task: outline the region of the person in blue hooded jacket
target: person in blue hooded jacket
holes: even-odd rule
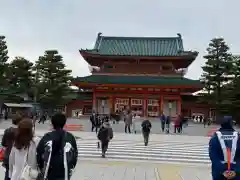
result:
[[[224,180],[229,179],[236,180],[240,180],[239,172],[240,168],[240,145],[239,136],[238,132],[234,130],[232,123],[233,121],[231,116],[224,116],[222,120],[221,127],[212,137],[210,140],[209,145],[209,155],[212,165],[212,176],[213,180]],[[230,169],[228,169],[228,161],[230,161]],[[229,149],[230,155],[230,157],[227,152]]]

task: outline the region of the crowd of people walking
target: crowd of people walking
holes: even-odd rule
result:
[[[66,123],[66,116],[61,113],[57,113],[51,117],[51,123],[53,127],[53,131],[47,133],[41,138],[35,136],[34,120],[25,116],[18,115],[12,119],[12,126],[6,129],[2,138],[2,145],[5,149],[4,153],[3,166],[6,169],[5,174],[5,180],[70,180],[74,169],[77,163],[78,155],[78,150],[75,137],[70,133],[65,131],[64,127]],[[240,162],[238,162],[240,156],[239,151],[240,145],[239,134],[233,127],[233,121],[231,116],[224,116],[221,123],[221,127],[212,137],[209,143],[209,155],[212,165],[212,174],[213,180],[217,180],[232,179],[237,180],[239,179],[238,175],[240,166]],[[105,158],[109,143],[114,137],[113,129],[111,126],[109,116],[101,116],[97,113],[94,112],[90,117],[90,122],[93,124],[91,130],[96,133],[97,140],[97,148],[101,148],[101,156]],[[161,127],[162,132],[169,133],[171,123],[173,123],[174,129],[173,133],[182,133],[183,127],[187,124],[187,120],[180,115],[172,122],[171,118],[163,113],[160,117]],[[135,121],[140,118],[138,115],[133,113],[128,108],[123,116],[125,133],[137,132],[134,126]],[[151,121],[145,118],[141,122],[141,131],[143,138],[143,145],[148,146],[149,139],[152,127]]]
[[[5,176],[5,180],[69,180],[76,165],[77,164],[78,152],[77,146],[75,138],[71,133],[64,131],[63,128],[66,122],[66,116],[60,113],[57,113],[51,117],[51,122],[54,130],[45,134],[41,139],[34,135],[33,120],[25,117],[19,116],[14,117],[12,121],[12,126],[5,130],[2,140],[2,146],[6,148],[4,154],[3,165],[6,170]]]
[[[113,130],[110,123],[109,124],[110,118],[109,116],[101,116],[97,113],[94,111],[90,117],[90,121],[92,126],[91,129],[92,132],[96,132],[99,142],[97,142],[97,147],[100,148],[101,143],[102,157],[105,158],[105,155],[108,148],[109,141],[112,140],[113,136]],[[131,110],[127,109],[124,113],[123,119],[125,125],[124,130],[125,128],[125,133],[132,133],[132,129],[135,134],[136,132],[135,125],[134,121],[140,117],[135,114],[132,113]],[[144,145],[146,146],[148,145],[149,137],[152,126],[151,122],[146,119],[142,121],[141,125],[141,129],[143,137]]]
[[[170,128],[171,124],[172,123],[174,127],[174,133],[182,133],[183,131],[183,126],[187,126],[188,124],[187,119],[185,119],[182,115],[178,115],[177,118],[176,117],[174,121],[172,121],[170,116],[167,116],[163,113],[160,117],[161,124],[161,128],[162,132],[170,133],[168,132],[170,132]]]
[[[113,130],[109,122],[112,116],[112,118],[117,118],[119,123],[120,117],[119,117],[114,116],[100,115],[94,111],[90,117],[90,121],[92,126],[91,129],[92,132],[95,131],[100,142],[97,143],[99,148],[101,143],[102,153],[102,157],[105,157],[105,154],[107,150],[109,142],[113,137]],[[149,119],[145,118],[141,120],[140,116],[135,113],[133,113],[129,108],[128,110],[127,108],[122,111],[122,115],[118,115],[123,117],[124,125],[124,129],[125,133],[135,133],[137,132],[136,123],[139,122],[141,123],[140,130],[142,134],[145,147],[146,146],[148,145],[149,138],[152,126],[151,122]],[[173,133],[182,133],[183,131],[183,127],[188,125],[187,124],[187,119],[183,118],[184,117],[180,115],[173,121],[172,121],[171,117],[166,115],[163,112],[159,118],[161,123],[161,131],[165,133],[170,133],[170,127],[173,122],[174,130]]]

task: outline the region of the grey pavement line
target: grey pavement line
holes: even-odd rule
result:
[[[182,144],[186,143],[190,145],[188,146],[194,146],[198,145],[198,146],[200,145],[208,147],[208,145],[209,141],[201,141],[194,143],[189,143],[189,141],[181,140],[181,139],[178,141],[174,141],[170,139],[165,140],[161,140],[157,141],[149,139],[151,140],[148,141],[154,144],[161,143],[159,144],[164,143],[168,143],[168,141],[170,145],[170,143],[175,144],[182,143]],[[118,143],[122,142],[126,142],[128,141],[129,143],[132,142],[140,143],[144,141],[143,140],[131,139],[123,140],[113,139],[110,141],[114,142],[118,142]],[[94,141],[99,139],[96,138],[90,138],[78,137],[75,139],[80,139],[84,141]]]
[[[109,155],[112,155],[118,153],[128,154],[129,153],[136,153],[133,155],[140,155],[138,154],[145,155],[145,154],[155,156],[170,155],[173,157],[175,157],[174,153],[175,154],[179,156],[187,156],[183,158],[190,157],[194,157],[201,158],[202,160],[203,156],[205,159],[209,159],[208,154],[208,152],[204,151],[192,151],[191,149],[186,151],[184,151],[180,149],[174,149],[170,151],[169,152],[167,148],[159,148],[152,150],[153,149],[148,149],[140,148],[136,149],[133,147],[122,147],[120,148],[116,147],[112,147],[107,151]],[[94,146],[86,147],[77,146],[79,151],[80,152],[85,154],[89,154],[89,153],[93,155],[99,152],[99,149],[95,149],[98,147]]]
[[[172,153],[174,149],[174,152],[193,152],[191,153],[201,152],[204,154],[208,154],[208,148],[204,146],[194,146],[196,147],[189,146],[185,146],[177,144],[170,144],[166,147],[167,144],[153,144],[146,147],[147,146],[144,146],[143,142],[139,143],[135,143],[137,142],[129,144],[130,143],[123,144],[119,144],[109,143],[109,149],[125,149],[126,147],[126,151],[133,148],[135,150],[154,151],[168,150]],[[82,149],[94,147],[98,141],[90,142],[81,142],[77,141],[77,143],[78,147]]]
[[[141,162],[145,162],[143,163],[148,165],[146,166],[152,166],[154,167],[165,166],[165,165],[170,166],[168,165],[178,167],[199,169],[200,168],[202,170],[209,170],[210,168],[210,166],[208,165],[195,164],[183,163],[171,163],[167,162],[151,161],[131,160],[124,160],[108,159],[104,159],[100,158],[96,159],[92,159],[88,158],[90,159],[81,159],[80,163],[81,162],[89,164],[102,165],[106,165],[113,166],[111,165],[120,166],[139,166],[143,166],[142,163],[138,163]]]
[[[91,162],[95,161],[97,162],[102,160],[104,163],[110,163],[114,162],[127,164],[131,163],[135,163],[137,164],[142,163],[154,165],[163,165],[161,164],[176,165],[185,166],[191,168],[200,168],[209,169],[211,164],[207,163],[188,163],[184,162],[168,161],[162,161],[146,160],[138,159],[140,160],[134,159],[105,159],[103,160],[100,156],[95,158],[90,158],[78,157],[79,160],[82,161],[86,162],[91,161]],[[104,162],[105,161],[107,162]]]
[[[206,150],[208,149],[208,145],[204,143],[198,143],[190,144],[192,143],[186,144],[183,142],[174,142],[170,141],[166,142],[157,142],[149,141],[149,145],[147,147],[145,146],[144,145],[144,149],[155,148],[161,148],[165,146],[166,146],[169,148],[176,147],[182,149],[183,147],[185,148],[197,150]],[[127,145],[131,145],[137,147],[135,148],[142,147],[143,147],[143,145],[144,141],[127,141],[129,140],[119,142],[113,140],[109,142],[109,145],[112,147],[124,147]],[[99,141],[98,139],[92,140],[87,140],[81,139],[83,140],[77,139],[77,143],[80,145],[84,146],[86,145],[90,145],[90,146],[95,144],[95,143]]]
[[[195,177],[199,180],[202,180],[197,176]]]
[[[151,135],[150,137],[150,141],[153,142],[164,142],[169,141],[178,143],[179,141],[188,143],[189,144],[196,144],[201,143],[199,142],[196,142],[192,143],[188,141],[190,140],[185,139],[181,139],[181,138],[177,141],[178,140],[173,140],[169,138],[177,138],[173,136],[169,137],[166,137],[168,138],[161,136],[163,137],[159,136],[159,140],[156,140],[156,137],[152,137],[155,139],[153,140],[151,140]],[[128,139],[127,138],[129,137],[124,137],[126,138],[126,139],[118,139],[113,138],[113,140],[118,141],[126,141],[126,140],[127,139],[129,142],[130,141],[141,141],[143,140],[133,139]],[[201,140],[201,142],[202,143],[204,143],[206,140],[206,143],[208,143],[210,138],[206,138],[204,137],[203,139],[197,139],[197,141]],[[89,137],[85,137],[82,139],[89,140],[93,140],[98,138],[94,137],[91,137],[87,136]],[[194,139],[195,136],[190,136],[184,135],[186,136],[182,136],[182,137]],[[119,138],[121,137],[116,137]],[[123,136],[122,138],[124,138]],[[137,138],[139,138],[138,136]]]
[[[176,172],[177,174],[181,179],[181,180],[185,180],[184,179],[180,172],[178,171]]]
[[[185,143],[180,142],[176,143],[178,144],[174,146],[171,142],[166,144],[170,144],[174,147],[171,150],[172,152],[169,152],[165,146],[163,147],[159,147],[160,143],[162,146],[162,143],[157,142],[159,143],[154,144],[153,143],[151,147],[140,146],[135,143],[137,142],[133,142],[132,146],[128,148],[124,145],[120,144],[114,144],[110,145],[110,148],[107,154],[107,158],[121,160],[134,160],[151,161],[166,162],[164,161],[172,162],[175,164],[180,164],[184,163],[188,164],[192,163],[193,164],[204,164],[205,166],[210,163],[209,160],[208,154],[206,148],[200,148],[202,145],[201,143],[201,146],[197,146],[198,148],[193,151],[191,148],[196,148],[196,146],[190,146],[192,145],[187,144],[183,146],[180,146],[184,144]],[[96,145],[94,141],[90,142],[84,141],[82,143],[81,139],[79,142],[78,140],[79,157],[85,158],[98,158],[100,157],[98,148],[97,150]],[[187,156],[185,153],[189,154],[184,150],[186,145],[188,146],[189,153],[191,149],[191,156]],[[196,158],[195,155],[193,158],[193,153],[198,153],[196,152],[200,152],[201,156]],[[175,153],[176,149],[178,149],[177,150],[176,154],[172,155],[172,153]],[[161,152],[160,154],[158,150],[162,150]]]
[[[156,180],[162,180],[160,176],[160,174],[158,168],[155,167],[154,169],[155,175]]]
[[[129,155],[110,154],[109,154],[107,155],[106,155],[108,159],[116,159],[120,160],[121,159],[128,160],[132,159],[135,160],[152,161],[170,162],[177,163],[183,163],[203,164],[209,164],[211,163],[210,160],[206,159],[199,159],[185,157],[183,158],[179,157],[179,156],[172,158],[170,156],[166,157],[160,156],[159,157],[153,156],[142,156],[136,155],[132,156],[131,154]],[[100,156],[100,152],[98,155],[97,153],[93,154],[81,154],[81,152],[79,156],[82,158],[99,158]]]

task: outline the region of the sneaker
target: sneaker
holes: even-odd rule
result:
[[[105,158],[105,153],[102,153],[102,158]]]
[[[97,142],[97,147],[99,150],[100,146],[100,142]]]

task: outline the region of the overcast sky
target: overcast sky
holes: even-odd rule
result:
[[[240,30],[240,25],[239,20],[240,14],[239,10],[240,4],[239,0],[157,0],[123,0],[119,1],[113,0],[23,0],[2,0],[0,6],[0,35],[6,35],[10,57],[18,56],[22,56],[33,62],[48,49],[56,49],[63,56],[68,68],[72,69],[74,76],[85,76],[89,74],[87,63],[83,60],[78,51],[81,48],[92,48],[98,32],[101,32],[107,36],[176,36],[177,33],[181,33],[183,37],[185,50],[195,50],[201,52],[196,60],[189,68],[187,77],[194,79],[200,78],[201,72],[201,66],[205,63],[202,57],[211,38],[222,36],[230,46],[233,53],[240,53],[240,40],[239,36]]]

